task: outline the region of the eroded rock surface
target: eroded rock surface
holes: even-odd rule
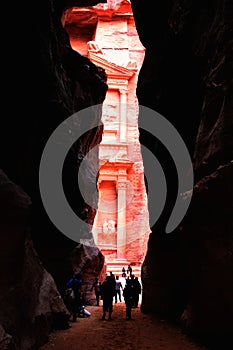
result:
[[[55,328],[64,327],[68,325],[69,314],[56,287],[54,280],[50,274],[45,270],[41,261],[34,249],[29,233],[29,213],[31,204],[31,200],[21,187],[14,184],[1,169],[0,176],[0,208],[1,212],[0,231],[0,248],[0,277],[1,281],[0,288],[0,312],[1,333],[0,344],[5,349],[28,349],[39,344],[43,344],[47,338],[50,331]]]
[[[16,41],[20,42],[20,48],[15,49],[16,42],[4,46],[8,58],[4,64],[7,74],[6,88],[3,94],[3,106],[8,112],[2,120],[0,141],[1,145],[1,167],[12,183],[13,188],[21,187],[20,195],[13,197],[11,207],[6,207],[12,195],[10,190],[4,194],[3,208],[1,218],[1,293],[5,296],[1,300],[0,317],[5,333],[12,337],[12,341],[3,333],[3,338],[22,350],[28,350],[45,341],[48,334],[55,327],[66,327],[68,314],[60,293],[73,269],[69,256],[78,243],[67,237],[56,228],[48,217],[40,197],[38,175],[41,156],[46,142],[57,126],[67,118],[84,108],[100,104],[100,108],[92,111],[88,124],[89,130],[75,143],[68,153],[63,170],[64,190],[69,204],[76,214],[91,225],[94,219],[95,211],[86,206],[80,193],[76,189],[78,168],[85,154],[100,142],[102,136],[101,105],[107,91],[106,74],[102,69],[92,64],[90,60],[72,50],[67,33],[63,30],[61,18],[65,7],[97,5],[98,1],[49,1],[34,3],[30,6],[31,16],[27,15],[26,3],[17,4],[13,11],[6,9],[12,13],[11,20],[17,30]],[[98,167],[98,156],[96,152],[88,161],[85,168],[89,181],[95,182],[93,167]],[[81,119],[79,124],[80,132],[85,126],[86,120]],[[96,195],[92,195],[91,202],[97,202]],[[5,293],[10,289],[11,295]],[[23,204],[18,205],[19,199]],[[20,208],[15,211],[15,206]]]
[[[148,245],[148,252],[144,262],[142,279],[144,287],[142,309],[146,312],[154,311],[167,317],[179,320],[182,314],[184,329],[212,343],[227,339],[231,341],[233,311],[232,287],[232,277],[229,272],[232,268],[232,219],[233,215],[232,200],[232,181],[229,181],[232,167],[233,111],[232,106],[232,66],[231,61],[233,38],[229,39],[232,28],[232,19],[229,15],[232,11],[232,1],[213,2],[179,1],[157,1],[154,7],[154,11],[150,11],[150,3],[131,0],[137,28],[141,40],[146,49],[144,62],[139,76],[137,93],[140,104],[151,108],[160,113],[172,123],[183,139],[189,151],[194,165],[195,187],[193,202],[188,210],[187,219],[170,234],[165,235],[165,228],[176,198],[177,184],[176,172],[170,158],[163,145],[142,131],[140,135],[142,143],[152,149],[166,174],[168,186],[167,202],[161,216],[152,229]],[[145,170],[150,167],[144,156]]]

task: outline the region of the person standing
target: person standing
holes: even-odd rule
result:
[[[139,300],[139,296],[141,293],[141,285],[138,279],[138,277],[135,277],[134,280],[135,292],[134,297],[134,301],[133,306],[137,308],[138,306]]]
[[[106,315],[108,312],[108,320],[112,320],[113,304],[113,299],[115,292],[115,284],[113,284],[112,277],[113,276],[107,276],[104,282],[102,283],[101,288],[101,294],[103,302],[103,311],[102,320],[106,320]]]
[[[123,291],[123,294],[126,307],[126,320],[130,320],[132,319],[131,315],[134,299],[134,286],[131,280],[129,279],[127,279],[125,287]]]
[[[111,280],[113,291],[114,289],[114,294],[115,296],[115,291],[116,281],[115,276],[112,272],[111,270],[109,273],[110,278],[111,277],[110,281]]]
[[[127,273],[131,278],[132,272],[132,268],[130,264],[129,264],[127,268]]]
[[[66,287],[68,288],[72,288],[74,293],[74,298],[70,303],[70,308],[72,315],[72,322],[76,322],[77,314],[78,313],[79,315],[79,311],[81,304],[81,289],[82,281],[81,274],[73,274],[72,278],[66,283]]]
[[[117,297],[119,297],[119,301],[121,302],[121,290],[123,290],[123,287],[121,281],[119,280],[119,276],[116,276],[115,292],[115,303],[117,303]]]
[[[98,278],[99,277],[96,277],[91,289],[92,292],[93,288],[95,293],[96,299],[96,305],[99,306],[100,299],[101,295],[101,283]]]
[[[122,269],[122,277],[126,277],[126,271],[124,267]]]

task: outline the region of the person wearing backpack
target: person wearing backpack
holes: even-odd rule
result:
[[[72,315],[72,322],[76,322],[77,316],[78,313],[79,315],[79,311],[81,306],[81,291],[82,281],[81,274],[74,274],[70,280],[66,283],[66,287],[68,288],[72,288],[74,296],[73,300],[72,300],[68,303],[70,304],[69,307],[71,311]]]

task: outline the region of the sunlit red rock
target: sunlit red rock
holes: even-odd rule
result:
[[[138,122],[138,104],[136,96],[136,87],[138,75],[144,56],[144,48],[139,40],[135,27],[130,1],[110,1],[106,4],[102,4],[89,8],[74,8],[66,12],[65,28],[69,34],[72,47],[79,52],[88,57],[94,64],[103,68],[107,74],[108,91],[104,102],[102,119],[104,126],[103,137],[99,149],[100,166],[98,182],[99,198],[98,211],[94,223],[93,232],[95,241],[104,254],[110,270],[122,268],[122,264],[127,265],[128,263],[141,264],[146,251],[146,246],[150,229],[148,223],[147,199],[144,181],[144,172],[139,141]]]

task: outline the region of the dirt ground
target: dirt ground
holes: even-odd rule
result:
[[[207,349],[194,343],[180,331],[180,329],[163,320],[156,319],[153,315],[144,314],[140,311],[140,307],[132,309],[132,320],[126,320],[125,315],[125,302],[113,303],[112,321],[101,320],[102,312],[102,305],[98,306],[87,306],[86,309],[91,312],[91,316],[83,318],[77,318],[77,323],[71,323],[72,327],[66,330],[61,330],[53,332],[50,336],[49,342],[40,348],[40,350],[78,350],[90,350],[94,349],[101,350],[112,350],[114,349],[123,350],[206,350]]]

